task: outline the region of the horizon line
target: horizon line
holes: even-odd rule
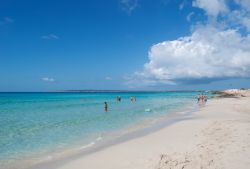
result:
[[[42,91],[0,91],[0,93],[92,93],[99,92],[103,93],[107,92],[107,93],[124,92],[204,92],[221,91],[225,90],[227,89],[215,90],[101,90],[95,89],[87,90],[89,89],[86,89],[82,90],[60,90]]]

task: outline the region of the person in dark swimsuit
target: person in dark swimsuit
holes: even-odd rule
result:
[[[104,111],[107,112],[108,110],[108,106],[107,102],[104,102]]]

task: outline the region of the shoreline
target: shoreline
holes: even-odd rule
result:
[[[137,169],[141,168],[148,169],[186,168],[194,169],[203,167],[204,168],[247,168],[250,163],[250,108],[248,104],[250,100],[249,94],[248,96],[237,98],[215,98],[209,101],[205,107],[196,112],[192,113],[192,118],[182,120],[162,128],[146,135],[122,142],[84,156],[79,156],[63,162],[58,160],[57,165],[48,164],[45,168],[73,169],[88,168],[102,169],[119,168],[132,168]]]
[[[98,140],[97,144],[91,142],[85,145],[76,144],[79,145],[75,147],[59,153],[58,152],[59,156],[52,159],[53,154],[49,156],[50,158],[43,160],[35,164],[31,165],[27,169],[34,169],[53,168],[57,168],[63,165],[61,161],[64,163],[66,163],[78,158],[90,155],[106,149],[113,146],[118,145],[131,140],[142,137],[146,136],[180,121],[186,120],[187,119],[192,118],[192,114],[197,111],[202,107],[192,102],[191,102],[180,110],[177,110],[158,117],[151,117],[144,119],[141,123],[134,124],[124,129],[120,129],[114,132],[104,134],[106,139]]]
[[[63,145],[57,144],[58,146],[51,147],[50,149],[40,149],[37,146],[37,151],[28,151],[29,147],[25,149],[24,154],[18,154],[9,158],[6,155],[6,158],[2,158],[1,166],[0,168],[7,169],[13,169],[17,168],[24,169],[31,168],[37,164],[43,163],[47,163],[49,161],[59,160],[64,160],[67,156],[72,156],[88,149],[94,147],[93,140],[99,147],[99,143],[108,138],[106,142],[100,146],[105,148],[125,141],[130,140],[130,137],[141,137],[141,131],[136,131],[146,128],[150,131],[144,133],[153,132],[153,128],[151,132],[151,125],[157,126],[159,121],[167,119],[172,116],[176,117],[176,114],[181,114],[178,116],[183,116],[183,113],[179,113],[188,111],[194,107],[193,105],[196,105],[194,99],[194,93],[191,93],[187,99],[182,100],[180,96],[181,100],[173,102],[169,102],[169,107],[161,108],[161,106],[159,110],[154,111],[153,105],[156,105],[161,102],[158,107],[154,106],[157,108],[162,104],[160,99],[159,102],[155,102],[151,105],[146,105],[145,108],[151,106],[153,111],[145,114],[142,108],[139,115],[137,112],[137,116],[142,114],[141,118],[134,119],[130,118],[132,120],[125,125],[121,128],[114,128],[114,130],[109,131],[105,132],[105,131],[95,134],[95,133],[88,138],[78,139],[73,140],[71,143]],[[51,139],[48,137],[41,138],[46,140]],[[166,99],[165,103],[168,103],[168,99]],[[70,133],[66,134],[70,137]],[[173,105],[179,105],[177,106],[171,106]],[[119,136],[119,138],[116,137]]]
[[[122,129],[119,129],[115,131],[106,133],[95,138],[93,136],[93,140],[89,142],[83,142],[80,140],[71,145],[67,148],[55,150],[51,150],[50,152],[36,154],[22,158],[16,158],[15,162],[7,163],[3,163],[2,167],[5,169],[13,169],[17,168],[24,169],[29,169],[46,168],[52,166],[61,166],[61,161],[70,161],[80,157],[89,155],[108,148],[112,146],[150,134],[172,124],[190,117],[191,114],[199,109],[199,107],[195,101],[190,101],[180,108],[161,115],[155,115],[151,117],[147,117],[142,120],[128,126]]]

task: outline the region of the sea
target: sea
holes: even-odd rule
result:
[[[10,93],[0,93],[0,165],[4,168],[13,168],[14,164],[23,164],[22,167],[29,163],[32,158],[32,163],[43,161],[40,159],[53,158],[53,154],[58,154],[60,152],[64,152],[72,149],[82,151],[86,148],[90,148],[105,140],[112,139],[114,133],[118,136],[125,132],[149,122],[158,119],[166,118],[178,112],[189,111],[197,108],[197,102],[196,97],[200,92],[61,92],[27,93],[23,92],[17,93],[14,92]],[[107,102],[108,108],[107,113],[104,109],[104,102]],[[136,97],[136,101],[131,101],[131,97]],[[120,102],[116,100],[118,96],[121,98]],[[212,96],[208,92],[207,95]]]

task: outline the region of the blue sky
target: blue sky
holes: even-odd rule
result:
[[[75,89],[114,89],[149,90],[216,89],[238,87],[250,87],[249,72],[249,47],[245,49],[248,43],[247,19],[249,19],[249,10],[244,8],[244,2],[225,1],[227,7],[219,8],[215,0],[210,4],[205,3],[201,0],[192,1],[182,0],[111,0],[107,1],[93,0],[72,1],[66,0],[47,0],[39,1],[25,0],[21,1],[15,0],[1,0],[0,6],[0,91],[41,91]],[[222,57],[226,49],[216,54],[213,44],[224,42],[225,39],[215,37],[216,41],[210,41],[206,38],[218,33],[229,33],[236,42],[238,36],[246,41],[240,48],[238,52],[239,45],[232,52],[236,54],[228,59]],[[210,58],[216,60],[235,60],[230,66],[225,66],[215,62],[204,66]],[[229,14],[227,10],[240,11],[232,17],[241,17],[243,21],[237,24],[227,18]],[[215,75],[215,71],[229,72]],[[207,49],[204,53],[198,46],[204,45],[201,49]],[[222,29],[220,22],[227,23]],[[230,34],[230,30],[237,30],[236,33]],[[188,53],[194,50],[201,51],[197,53]],[[243,53],[241,57],[236,56],[239,52]],[[214,68],[217,63],[221,69]],[[225,45],[224,48],[238,43]],[[197,56],[204,55],[204,60]],[[244,64],[237,61],[244,59]],[[224,1],[218,0],[221,4]],[[189,40],[179,40],[185,38]],[[175,44],[179,44],[177,49]],[[197,69],[192,68],[197,65]]]

